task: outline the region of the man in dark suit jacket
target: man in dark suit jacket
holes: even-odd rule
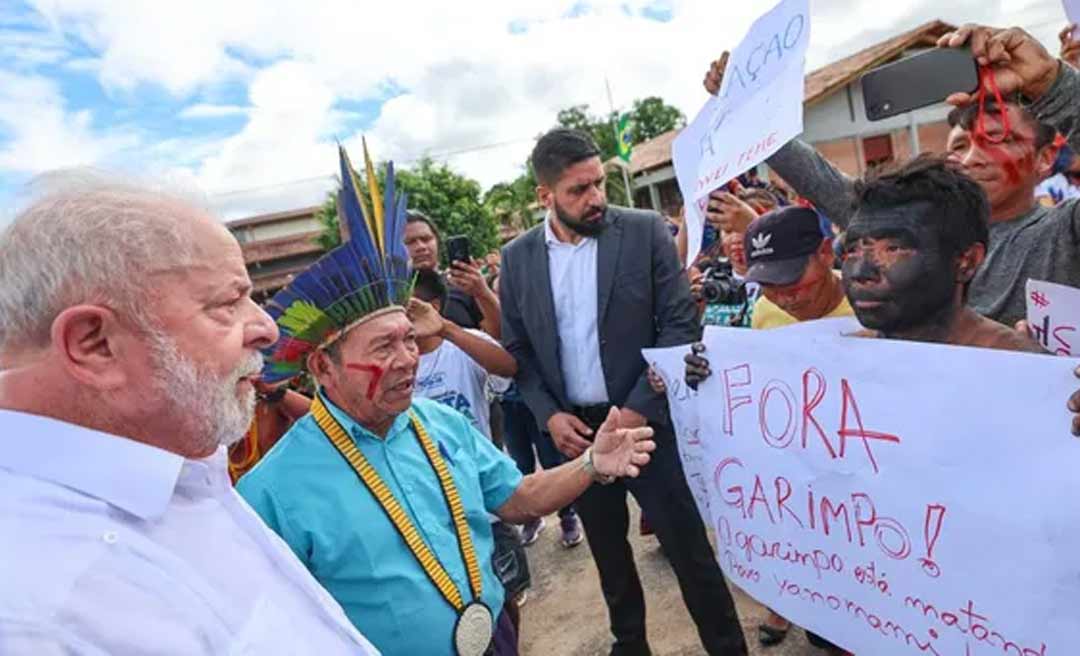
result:
[[[677,576],[684,599],[708,654],[734,656],[748,653],[734,606],[682,472],[665,400],[650,388],[640,348],[687,344],[699,336],[695,308],[670,235],[658,213],[606,206],[605,175],[596,144],[581,132],[559,128],[541,137],[531,156],[539,200],[548,210],[546,221],[508,245],[503,252],[500,285],[503,343],[519,362],[518,385],[542,429],[550,433],[560,451],[572,458],[582,453],[612,406],[618,406],[624,426],[653,426],[658,448],[638,479],[593,486],[576,502],[598,570],[614,636],[613,656],[650,654],[646,637],[644,597],[627,537],[629,522],[626,493],[632,493],[647,516]]]

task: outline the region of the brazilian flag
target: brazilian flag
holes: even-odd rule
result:
[[[617,126],[617,142],[618,156],[626,162],[629,163],[631,159],[632,148],[633,142],[631,129],[630,114],[624,114],[620,119]]]

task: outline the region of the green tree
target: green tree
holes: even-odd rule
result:
[[[535,189],[536,185],[535,178],[530,167],[526,165],[525,172],[513,181],[508,183],[504,182],[493,185],[484,195],[483,201],[498,224],[511,229],[528,230],[535,222],[533,218],[536,199]]]
[[[425,157],[415,167],[399,171],[397,181],[398,187],[407,193],[409,208],[419,210],[433,220],[443,237],[458,235],[468,235],[473,256],[479,258],[499,247],[498,227],[491,211],[482,201],[481,188],[478,182],[455,172],[445,165],[436,163]]]
[[[319,223],[321,232],[314,239],[315,243],[319,245],[324,251],[328,251],[341,244],[341,235],[340,222],[337,211],[336,193],[332,192],[327,195],[327,199],[316,213],[315,217]]]
[[[601,158],[604,162],[617,155],[617,145],[611,116],[601,117],[590,115],[588,111],[588,105],[577,105],[557,112],[557,122],[559,126],[578,130],[589,134],[597,144],[601,152]]]
[[[411,168],[397,168],[395,172],[397,190],[408,194],[408,208],[420,211],[432,219],[442,236],[465,235],[469,237],[473,255],[478,258],[499,246],[498,227],[490,208],[482,202],[480,186],[478,182],[455,172],[443,164],[424,158]],[[316,216],[322,226],[322,230],[315,241],[326,249],[340,244],[340,228],[337,220],[336,193],[330,195]],[[380,188],[385,188],[385,164],[375,167]],[[357,175],[366,202],[370,202],[363,172],[358,170]]]
[[[652,139],[666,132],[686,126],[686,117],[680,110],[665,103],[661,98],[653,96],[633,101],[631,113],[630,111],[633,128],[634,142],[638,143]]]
[[[686,118],[679,109],[665,103],[660,97],[653,96],[635,100],[629,113],[632,127],[633,143],[637,144],[656,137],[665,132],[686,126]],[[580,130],[590,134],[601,151],[601,159],[606,163],[618,154],[615,128],[619,115],[616,111],[603,116],[595,116],[589,113],[589,105],[576,105],[559,111],[556,118],[559,126]],[[606,189],[609,202],[620,205],[631,205],[622,174],[616,163],[607,167],[608,175]]]
[[[667,104],[659,97],[653,96],[635,100],[629,113],[632,126],[633,142],[638,143],[654,138],[665,132],[685,126],[686,118],[679,109]],[[576,105],[559,111],[556,118],[558,126],[581,130],[590,134],[601,150],[601,157],[605,161],[617,155],[617,148],[614,125],[618,122],[619,114],[614,112],[603,116],[590,115],[588,105]]]

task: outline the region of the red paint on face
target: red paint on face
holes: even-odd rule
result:
[[[385,373],[384,369],[376,365],[368,364],[346,363],[346,368],[353,370],[365,372],[372,374],[372,378],[366,391],[366,397],[368,401],[372,401],[378,388],[378,385]]]
[[[1012,187],[1021,183],[1025,175],[1032,175],[1035,171],[1035,156],[1033,152],[1025,148],[1027,140],[1013,132],[1012,143],[1015,149],[1018,145],[1025,151],[1015,158],[1008,150],[997,142],[977,134],[973,135],[974,144],[999,165],[1005,175],[1007,183]]]

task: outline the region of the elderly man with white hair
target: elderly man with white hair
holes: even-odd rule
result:
[[[263,364],[259,351],[278,340],[276,324],[250,298],[251,286],[238,243],[218,221],[180,198],[130,185],[84,178],[57,185],[27,207],[0,237],[0,654],[184,654],[264,653],[285,654],[377,654],[279,538],[267,529],[229,484],[225,446],[243,435],[252,417],[255,380]]]

